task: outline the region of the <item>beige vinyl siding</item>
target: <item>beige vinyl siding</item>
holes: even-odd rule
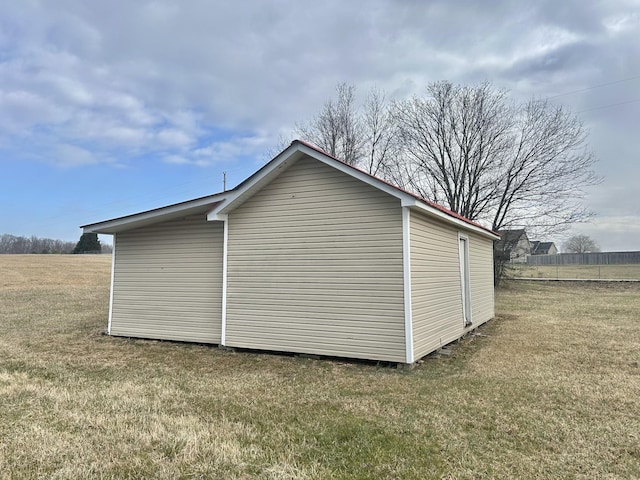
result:
[[[493,259],[493,241],[476,234],[469,234],[469,262],[473,328],[493,318],[494,314]]]
[[[219,222],[206,222],[206,214],[184,218],[119,233],[116,237],[116,254],[114,268],[114,283],[111,331],[112,335],[211,343],[220,343],[221,327],[223,224]]]
[[[454,228],[411,210],[410,215],[411,287],[414,346],[414,356],[416,360],[456,339],[464,333],[463,323],[458,231]]]
[[[462,336],[466,331],[494,317],[493,272],[493,241],[474,233],[460,230],[411,210],[410,218],[412,315],[414,342],[414,356],[416,360]],[[459,234],[466,237],[468,241],[471,311],[472,325],[465,329],[463,318],[460,263]]]
[[[229,214],[227,317],[226,344],[230,346],[393,361],[405,361],[402,252],[402,220],[399,200],[318,161],[302,158],[282,173],[272,182]]]

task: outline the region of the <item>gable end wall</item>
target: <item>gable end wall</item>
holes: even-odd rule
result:
[[[403,362],[405,358],[402,251],[402,219],[400,201],[335,169],[314,160],[302,158],[244,203],[228,215],[228,273],[226,334],[226,345],[250,348]]]

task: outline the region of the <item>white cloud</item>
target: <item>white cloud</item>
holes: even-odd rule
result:
[[[604,25],[610,33],[614,35],[638,28],[640,21],[640,15],[637,11],[632,13],[627,13],[611,15],[603,20]]]
[[[270,143],[270,138],[267,136],[239,136],[223,141],[216,141],[204,146],[200,146],[190,149],[183,150],[181,154],[175,154],[165,155],[163,158],[165,162],[176,164],[189,164],[203,167],[228,163],[237,160],[252,161],[257,165],[267,160],[266,156]]]
[[[59,165],[65,167],[78,167],[98,163],[99,159],[95,157],[93,153],[83,148],[77,146],[65,144],[58,144],[56,148],[53,160]]]
[[[35,126],[50,123],[58,123],[66,118],[65,111],[56,108],[44,97],[35,92],[17,89],[13,90],[0,90],[0,111],[2,111],[2,115],[0,123],[4,128],[6,133],[11,135],[26,128],[31,128]]]
[[[187,134],[183,131],[178,129],[172,128],[160,130],[157,134],[157,140],[164,145],[170,147],[183,148],[189,146],[192,142],[192,138]]]
[[[188,159],[182,156],[178,155],[168,155],[164,156],[164,158],[165,163],[180,165],[191,164],[192,162]]]
[[[606,217],[596,218],[591,222],[586,224],[578,225],[571,230],[575,233],[580,233],[588,235],[598,243],[603,251],[636,251],[640,250],[640,224],[638,221],[638,216],[610,216]]]
[[[254,0],[243,3],[197,1],[178,3],[166,0],[141,3],[118,0],[99,2],[33,0],[29,2],[3,2],[0,6],[0,149],[23,152],[24,157],[44,159],[43,150],[66,153],[52,156],[66,166],[102,162],[124,166],[142,157],[178,164],[208,165],[252,159],[258,165],[281,133],[312,116],[342,80],[357,85],[361,94],[373,84],[388,91],[392,99],[423,93],[426,82],[443,79],[466,83],[489,80],[522,98],[551,96],[638,75],[640,24],[636,2],[543,1],[527,4],[506,1],[400,2],[373,0],[366,5],[335,0],[314,3],[286,0],[276,4]],[[628,165],[638,157],[628,141],[636,137],[638,105],[586,113],[583,118],[591,127],[594,147],[609,178],[606,188],[616,185],[633,191],[637,170]],[[637,98],[638,81],[556,98],[576,111]],[[594,196],[599,210],[611,215],[615,204],[603,186]]]

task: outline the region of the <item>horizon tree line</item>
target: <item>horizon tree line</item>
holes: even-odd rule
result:
[[[66,241],[34,236],[29,237],[6,234],[0,235],[0,254],[73,254],[79,242]],[[97,244],[101,247],[97,250],[101,253],[111,253],[113,249],[111,244]]]

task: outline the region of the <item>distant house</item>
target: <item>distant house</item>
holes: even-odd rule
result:
[[[438,205],[393,186],[297,140],[274,159],[234,189],[206,197],[84,226],[84,233],[112,234],[114,248],[108,330],[110,335],[218,344],[223,346],[412,363],[494,317],[493,244],[497,234]]]
[[[531,241],[531,255],[553,255],[558,253],[558,250],[554,243],[555,242],[549,242]]]
[[[500,238],[495,245],[496,256],[507,262],[514,263],[527,263],[527,256],[531,254],[531,243],[528,238],[525,229],[515,229],[513,230],[504,230],[498,231]]]

